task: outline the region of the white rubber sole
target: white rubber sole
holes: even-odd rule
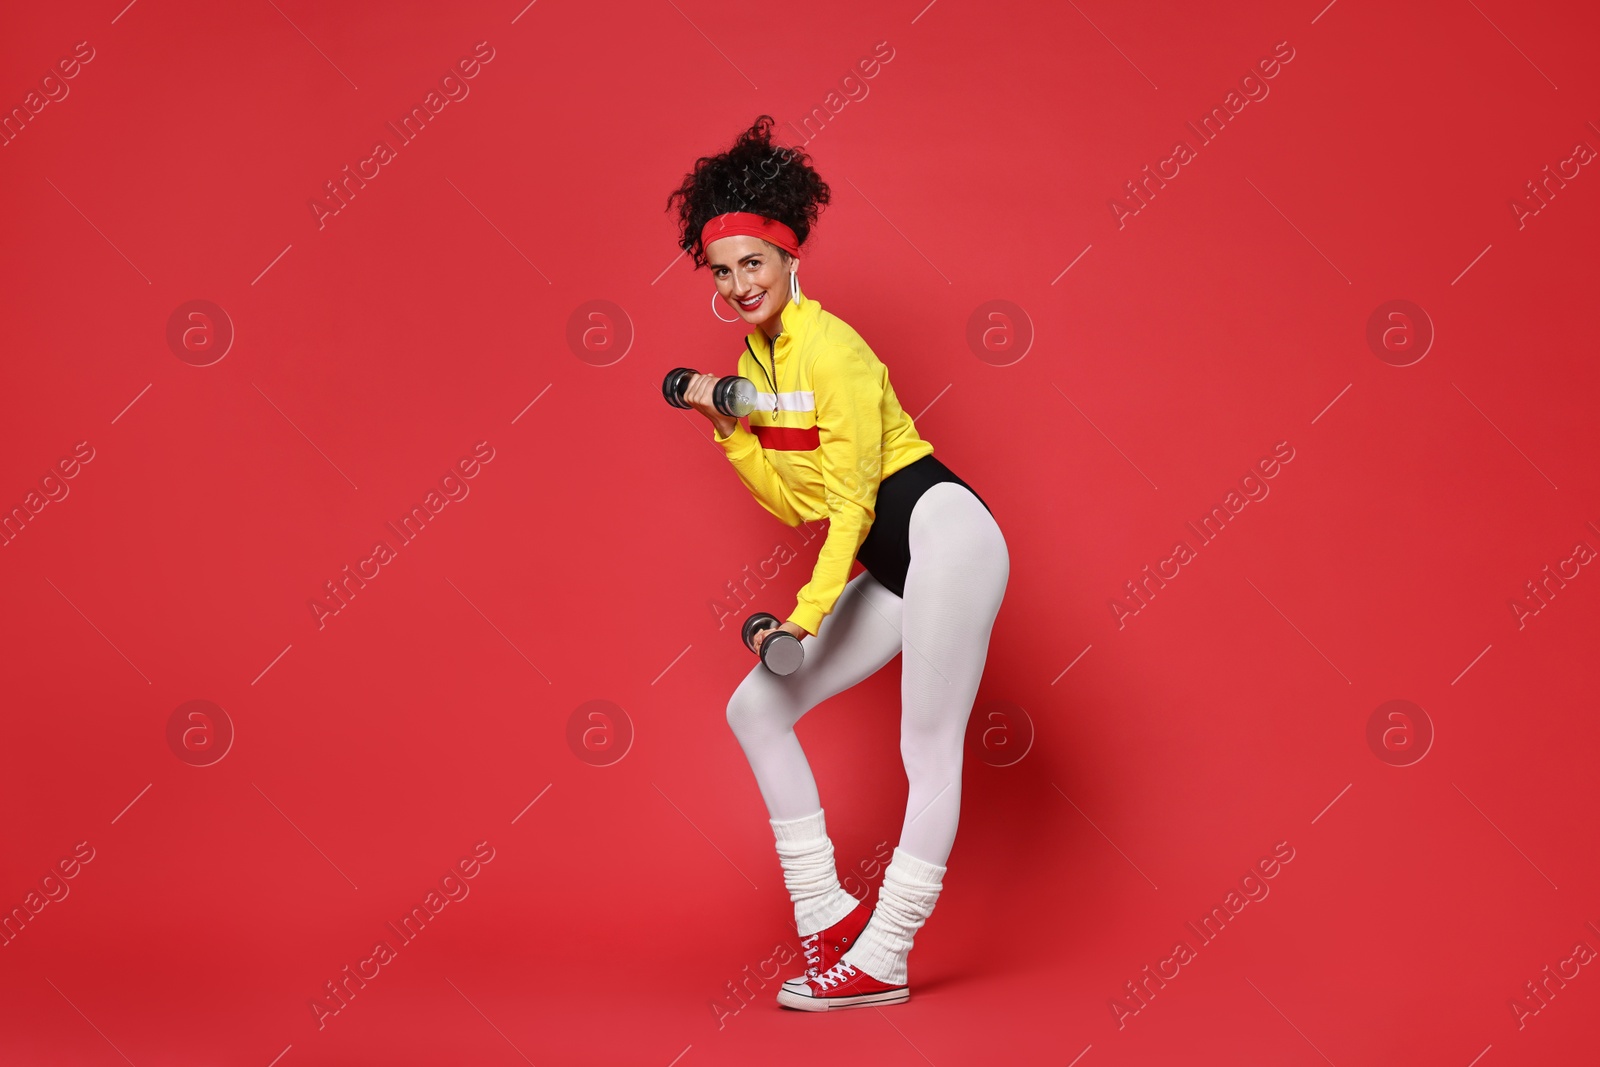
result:
[[[903,1002],[909,999],[909,987],[903,987],[898,989],[846,997],[819,997],[797,994],[786,988],[779,991],[777,999],[781,1006],[807,1011],[823,1011],[855,1007],[878,1006]]]

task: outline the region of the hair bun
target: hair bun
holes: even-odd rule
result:
[[[707,220],[726,212],[746,211],[775,219],[792,229],[803,247],[822,207],[830,203],[830,189],[810,164],[810,157],[800,149],[773,145],[771,138],[773,118],[763,113],[739,135],[732,146],[720,155],[699,157],[678,188],[667,198],[667,211],[677,207],[678,245],[692,255],[696,268],[708,265],[699,237]]]

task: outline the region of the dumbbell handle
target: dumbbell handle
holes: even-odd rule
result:
[[[774,674],[787,675],[798,669],[803,659],[803,645],[791,632],[781,630],[779,621],[769,613],[758,612],[747,619],[743,627],[743,636],[748,647],[757,652],[764,666]],[[768,635],[761,640],[758,652],[755,638],[766,630]]]
[[[756,393],[755,384],[740,376],[718,377],[713,387],[713,406],[724,415],[736,418],[746,415],[754,408]],[[691,369],[679,367],[669,371],[664,378],[662,389],[664,397],[670,405],[682,408],[692,407],[684,398],[689,382],[698,372]]]

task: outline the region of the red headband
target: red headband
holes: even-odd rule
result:
[[[782,222],[750,212],[730,212],[718,215],[707,221],[702,229],[701,238],[702,250],[715,240],[728,236],[747,235],[763,239],[795,256],[799,255],[799,243],[793,230]]]

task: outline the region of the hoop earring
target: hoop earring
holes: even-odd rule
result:
[[[791,268],[791,288],[790,299],[797,302],[803,302],[803,294],[800,293],[798,286],[796,268]]]
[[[736,314],[733,319],[723,319],[717,311],[717,304],[721,294],[715,291],[713,293],[713,315],[720,321],[726,323],[740,321],[741,317]]]

